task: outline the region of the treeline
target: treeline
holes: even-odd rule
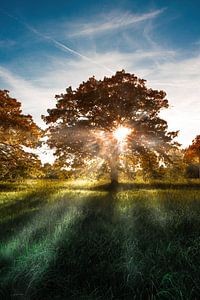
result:
[[[128,155],[119,158],[124,161],[119,166],[119,172],[126,178],[133,179],[137,177],[158,179],[179,178],[200,178],[200,135],[196,136],[189,147],[182,150],[176,142],[172,146],[168,147],[178,132],[166,132],[167,122],[158,118],[158,112],[163,107],[168,107],[165,97],[165,93],[146,89],[144,81],[122,71],[117,73],[109,80],[100,81],[90,78],[88,82],[82,84],[75,93],[70,87],[65,95],[56,96],[58,103],[56,109],[48,110],[49,116],[43,118],[49,126],[48,130],[44,131],[34,122],[32,116],[23,114],[20,102],[10,96],[8,90],[0,90],[0,180],[14,180],[22,178],[38,178],[63,179],[85,175],[98,178],[109,173],[112,163],[108,151],[102,151],[102,138],[99,143],[98,129],[103,127],[106,121],[114,122],[120,118],[124,120],[125,116],[118,116],[109,106],[106,99],[114,99],[122,92],[130,96],[127,101],[131,102],[132,96],[144,98],[143,102],[137,108],[135,115],[127,116],[131,120],[136,119],[133,124],[137,130],[132,136],[132,140],[129,141],[132,148],[127,149]],[[42,146],[46,135],[48,147],[55,148],[55,161],[52,165],[48,163],[43,165],[38,156],[32,152]],[[151,143],[147,140],[145,146],[136,144],[136,136],[140,140],[140,131],[143,137],[149,136]],[[101,154],[100,158],[106,157],[109,164],[95,162],[93,158],[97,152]],[[91,140],[89,135],[91,127],[93,131],[97,128],[97,133],[89,148],[87,142]],[[128,114],[130,109],[124,101],[120,109],[120,114],[123,110]],[[91,93],[96,92],[95,97],[99,97],[99,103],[93,105]],[[163,143],[159,146],[154,145],[152,136],[157,137]],[[156,152],[157,146],[160,152],[159,158]],[[78,106],[77,96],[81,100]],[[113,85],[110,95],[109,88]],[[130,86],[126,85],[130,79]],[[130,149],[135,151],[130,154]],[[119,90],[119,84],[123,85]],[[143,159],[137,159],[141,155]],[[83,169],[83,163],[87,162]],[[100,84],[102,88],[98,91]],[[122,88],[126,88],[125,93]],[[104,113],[102,107],[106,109]],[[119,99],[123,100],[121,95]],[[105,93],[109,94],[104,97]]]

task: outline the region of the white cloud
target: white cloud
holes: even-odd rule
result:
[[[44,88],[35,85],[20,77],[16,75],[4,68],[0,66],[0,82],[5,85],[1,88],[10,90],[10,96],[16,99],[22,103],[22,107],[23,113],[32,115],[34,120],[37,124],[43,128],[45,127],[45,125],[41,118],[41,114],[45,115],[48,108],[52,106],[52,100],[56,92],[53,87]],[[52,163],[55,159],[53,156],[53,151],[47,148],[47,146],[43,146],[42,149],[34,150],[29,149],[29,151],[37,154],[40,158],[43,163],[49,162]]]
[[[100,16],[96,16],[96,19],[100,19],[102,21],[96,21],[86,24],[85,23],[81,24],[76,24],[76,28],[68,35],[72,37],[95,35],[104,33],[109,31],[118,30],[121,28],[127,28],[132,26],[138,23],[146,21],[154,18],[160,15],[164,10],[165,9],[160,9],[148,13],[140,14],[133,14],[129,12],[124,13],[120,12],[121,13],[112,12],[112,13]]]
[[[89,60],[79,57],[67,58],[49,57],[47,70],[45,72],[45,65],[43,68],[39,68],[37,63],[37,78],[28,81],[25,77],[20,76],[4,67],[0,66],[0,76],[2,88],[10,90],[11,96],[17,98],[20,102],[21,100],[24,113],[31,113],[36,121],[40,126],[44,125],[40,117],[41,114],[46,114],[46,110],[54,105],[54,96],[64,91],[66,87],[72,85],[74,89],[83,81],[94,75],[99,79],[105,76],[111,76],[109,69],[111,69],[115,71],[125,69],[141,76],[146,76],[151,70],[150,60],[153,68],[154,59],[158,58],[174,56],[174,53],[170,51],[143,51],[132,53],[123,53],[116,51],[103,53],[89,52],[85,54],[91,59]],[[144,64],[148,59],[148,65]],[[107,65],[107,69],[103,68]],[[34,70],[34,65],[31,66]]]
[[[37,85],[37,86],[15,74],[0,65],[0,74],[1,84],[3,89],[9,89],[11,97],[15,98],[22,103],[22,108],[24,113],[33,115],[35,121],[40,125],[44,125],[39,115],[46,113],[47,108],[52,105],[50,100],[54,97],[54,91],[53,87],[44,88]]]
[[[178,140],[185,146],[189,144],[196,135],[200,133],[200,103],[199,99],[200,91],[200,55],[195,57],[186,59],[175,60],[171,62],[166,62],[162,64],[149,76],[146,77],[149,79],[149,85],[155,88],[164,89],[167,93],[167,97],[171,106],[170,108],[161,114],[167,119],[170,129],[180,129],[180,132]]]

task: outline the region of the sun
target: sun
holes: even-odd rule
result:
[[[121,126],[117,128],[113,133],[114,137],[116,138],[118,142],[123,142],[131,132],[131,129],[127,127],[123,127]]]

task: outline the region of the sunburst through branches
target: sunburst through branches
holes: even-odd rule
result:
[[[119,126],[121,127],[116,128],[114,132],[113,131],[113,136],[117,139],[118,143],[120,143],[125,142],[125,141],[127,137],[131,132],[131,129],[127,127]]]

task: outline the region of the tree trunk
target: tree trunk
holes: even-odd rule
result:
[[[111,175],[110,173],[111,184],[117,184],[118,182],[118,168],[117,170],[118,164],[117,166],[116,162],[112,164],[111,165]]]
[[[111,158],[110,165],[111,172],[110,170],[110,172],[111,186],[115,187],[118,183],[118,174],[119,160],[119,156],[118,147],[116,147],[116,148],[113,152],[113,154]]]

